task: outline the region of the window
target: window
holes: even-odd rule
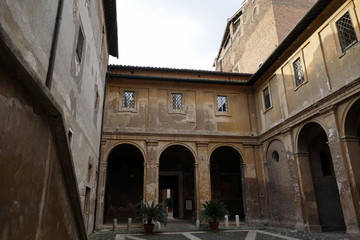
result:
[[[265,110],[269,109],[271,106],[270,94],[269,89],[267,86],[263,91],[263,95],[264,101]]]
[[[336,23],[336,25],[338,32],[339,39],[342,50],[343,51],[344,51],[350,47],[355,43],[357,42],[357,39],[355,31],[352,22],[349,12],[346,12]]]
[[[81,29],[81,27],[79,27],[78,39],[77,42],[76,51],[78,58],[79,62],[81,62],[82,58],[83,47],[84,43],[84,37],[83,33]]]
[[[240,17],[236,19],[233,23],[233,32],[235,32],[238,28],[240,25]]]
[[[293,62],[293,64],[295,75],[295,81],[296,87],[297,87],[303,83],[305,79],[301,61],[300,57]]]
[[[135,107],[135,92],[133,91],[124,91],[122,106],[123,108],[130,109],[134,109]]]
[[[183,110],[183,95],[180,93],[171,93],[171,104],[172,110],[176,110],[179,111]]]
[[[225,96],[217,96],[217,106],[218,112],[228,112],[228,110],[227,97]]]

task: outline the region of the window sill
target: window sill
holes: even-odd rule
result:
[[[350,49],[354,46],[358,44],[359,42],[360,41],[355,41],[352,43],[344,49],[339,57],[339,59],[346,55],[346,54],[349,50]]]

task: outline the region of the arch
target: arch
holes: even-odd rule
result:
[[[167,149],[172,146],[181,146],[185,148],[191,152],[194,158],[196,164],[197,160],[197,157],[196,150],[195,150],[188,145],[180,142],[178,143],[171,142],[173,143],[169,143],[164,146],[159,152],[159,156],[161,156],[162,153]],[[160,160],[160,157],[159,158]]]
[[[299,128],[299,130],[296,135],[296,145],[297,153],[303,153],[307,152],[307,142],[306,138],[312,138],[314,134],[316,134],[317,133],[311,131],[311,128],[313,128],[318,131],[319,131],[323,130],[326,133],[325,129],[320,121],[316,120],[313,120],[309,122],[303,124],[303,126]],[[301,134],[306,132],[308,133],[312,133],[308,135],[306,134]]]
[[[269,193],[270,207],[271,219],[275,225],[279,225],[288,226],[294,225],[296,221],[295,216],[295,206],[293,201],[294,197],[293,180],[291,176],[286,150],[282,141],[277,138],[273,138],[269,143],[266,149],[266,156],[268,179],[268,187]]]
[[[234,149],[239,154],[241,162],[241,164],[244,164],[243,157],[244,154],[242,152],[237,146],[234,145],[236,144],[225,144],[219,143],[221,144],[217,144],[211,148],[209,152],[209,156],[211,156],[215,150],[221,147],[230,147]],[[209,162],[208,162],[210,165],[210,159],[209,157]]]
[[[132,144],[123,143],[121,144],[117,144],[109,153],[107,159],[107,163],[104,204],[104,218],[103,216],[104,223],[112,222],[114,218],[117,218],[119,222],[126,222],[129,217],[135,218],[134,214],[137,203],[143,199],[144,169],[144,155],[138,147]]]
[[[109,156],[113,150],[115,148],[120,145],[125,144],[133,145],[133,146],[137,147],[142,154],[143,158],[146,159],[146,154],[143,148],[138,143],[130,141],[124,141],[122,142],[116,142],[112,144],[105,149],[106,150],[104,154],[103,159],[108,159]]]
[[[351,165],[350,169],[350,173],[354,180],[353,184],[357,192],[358,193],[353,195],[360,195],[360,175],[356,174],[360,169],[360,163],[359,159],[360,153],[360,98],[357,98],[349,107],[346,113],[344,121],[344,133],[345,137],[344,139],[345,151],[347,151],[346,155],[348,159],[349,164]]]
[[[169,214],[177,218],[190,219],[195,215],[194,204],[196,202],[195,195],[195,157],[193,151],[187,146],[183,144],[168,144],[161,152],[159,156],[159,201],[164,202],[167,198],[171,198],[173,201],[173,212]],[[186,200],[192,203],[191,207],[185,209],[185,204]]]
[[[213,199],[215,199],[224,202],[228,209],[231,216],[239,215],[241,219],[245,220],[243,188],[244,190],[244,177],[242,165],[243,161],[242,157],[237,149],[231,146],[225,145],[221,145],[214,149],[211,153],[209,163],[210,161],[211,194]]]
[[[326,132],[322,126],[318,123],[313,121],[305,124],[299,132],[297,141],[298,155],[301,173],[301,177],[303,189],[302,190],[305,197],[305,206],[309,225],[315,225],[320,226],[323,231],[338,230],[345,230],[344,216],[342,211],[339,192],[330,151],[328,144],[328,137]]]

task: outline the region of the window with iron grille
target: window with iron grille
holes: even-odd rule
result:
[[[227,97],[225,96],[217,96],[217,106],[218,112],[228,112],[228,110]]]
[[[293,63],[294,70],[295,74],[295,79],[296,87],[302,84],[304,81],[305,80],[304,73],[300,57],[296,59]]]
[[[171,102],[172,110],[176,110],[179,111],[183,110],[183,95],[180,93],[171,93]]]
[[[346,12],[336,23],[340,43],[342,50],[343,51],[344,51],[351,46],[356,42],[357,42],[357,38],[356,35],[352,22],[349,12]]]
[[[123,98],[122,107],[128,109],[134,109],[135,107],[135,92],[133,91],[124,91]]]
[[[78,39],[77,42],[76,51],[78,58],[79,62],[81,62],[82,58],[83,47],[84,43],[84,37],[81,27],[79,27]]]
[[[271,107],[271,103],[269,89],[267,86],[263,91],[263,95],[264,101],[265,110],[269,109]]]

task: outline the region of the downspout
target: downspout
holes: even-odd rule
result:
[[[94,216],[93,231],[95,231],[97,226],[97,220],[98,222],[97,216],[98,218],[97,214],[99,199],[99,188],[100,180],[101,162],[102,148],[103,130],[103,126],[105,111],[106,94],[108,75],[106,70],[105,81],[103,99],[102,113],[101,124],[100,138],[99,151],[98,165],[97,167],[98,169],[96,178],[97,178],[96,190],[95,207],[94,212]]]
[[[59,0],[58,6],[56,20],[53,35],[51,49],[50,53],[48,69],[46,79],[45,85],[50,89],[51,87],[53,73],[54,69],[56,54],[59,36],[61,20],[62,20],[62,14],[63,10],[64,0]]]

